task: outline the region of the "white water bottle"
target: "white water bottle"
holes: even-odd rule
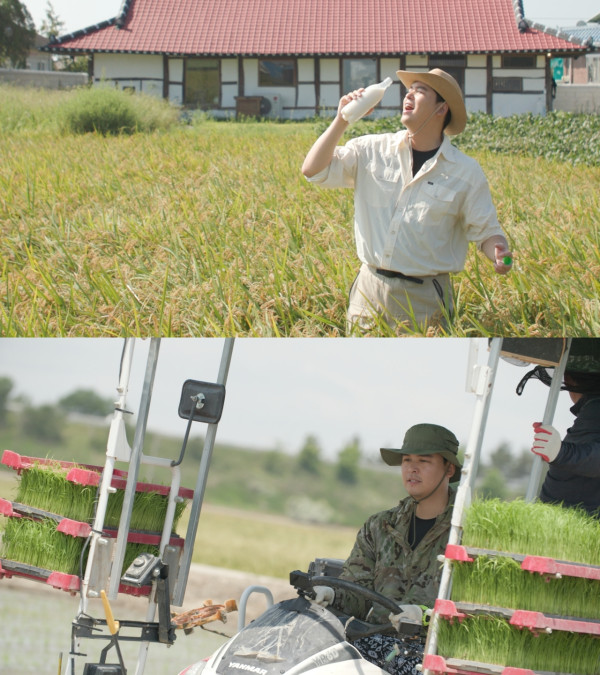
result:
[[[342,108],[341,115],[345,121],[351,124],[363,117],[368,111],[380,102],[384,95],[386,90],[392,84],[392,79],[388,76],[384,81],[369,86],[365,89],[360,97],[351,101]]]

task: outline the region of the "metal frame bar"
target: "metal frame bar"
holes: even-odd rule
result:
[[[190,569],[192,556],[206,485],[218,424],[209,423],[207,430],[193,499],[190,514],[183,552],[176,584],[173,595],[173,605],[182,606]],[[225,385],[228,374],[234,342],[234,338],[227,338],[224,343],[219,371],[216,383]]]
[[[571,343],[571,338],[567,338],[566,347],[559,363],[554,370],[549,392],[543,417],[543,425],[550,425],[553,420],[565,370],[570,351]],[[527,502],[534,501],[539,493],[540,486],[543,475],[547,469],[541,457],[536,455],[532,466],[525,498]]]
[[[459,544],[462,536],[464,513],[470,502],[478,467],[482,444],[501,348],[502,338],[493,338],[487,366],[478,365],[475,343],[471,341],[467,385],[467,390],[476,393],[476,400],[471,431],[465,454],[459,487],[457,491],[453,510],[448,544]],[[452,577],[452,562],[444,558],[438,598],[449,599]],[[430,623],[424,655],[436,654],[440,618],[434,613]],[[425,675],[430,671],[424,670]]]
[[[468,372],[467,389],[473,391],[477,396],[474,416],[464,462],[461,479],[454,505],[448,544],[459,544],[461,539],[465,511],[470,503],[476,477],[484,432],[491,400],[491,396],[502,345],[502,338],[493,338],[487,367],[478,367],[472,350],[470,355]],[[543,424],[551,424],[553,419],[571,346],[571,340],[569,337],[559,363],[555,368],[543,418]],[[526,497],[526,501],[534,501],[539,491],[543,465],[541,457],[536,457],[531,471]],[[449,599],[451,590],[452,574],[452,561],[444,559],[438,598]],[[434,612],[430,624],[424,656],[436,654],[440,617]],[[427,668],[423,668],[424,675],[431,675],[432,671]]]
[[[109,584],[108,599],[117,599],[121,574],[129,530],[142,453],[150,405],[160,346],[160,338],[152,338],[148,354],[140,407],[129,465],[127,479],[117,537]]]

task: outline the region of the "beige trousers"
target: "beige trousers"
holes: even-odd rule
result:
[[[423,283],[397,278],[390,278],[378,274],[374,268],[363,263],[350,291],[347,315],[347,331],[349,335],[362,333],[373,330],[383,323],[400,333],[412,330],[425,330],[430,326],[446,325],[452,313],[452,292],[449,274],[421,277]]]

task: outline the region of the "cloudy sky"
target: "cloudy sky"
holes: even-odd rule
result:
[[[525,14],[527,18],[540,22],[551,27],[576,25],[577,21],[590,19],[598,13],[599,9],[597,0],[571,0],[567,3],[562,0],[524,0]],[[64,23],[64,33],[71,32],[116,16],[122,4],[122,0],[50,0],[55,12]],[[45,18],[48,0],[24,0],[24,4],[30,12],[35,24],[39,28]]]
[[[488,343],[485,339],[418,338],[396,339],[273,339],[237,338],[234,343],[223,414],[216,439],[245,447],[276,448],[295,454],[309,434],[316,436],[326,457],[333,458],[354,436],[358,436],[366,453],[376,456],[380,447],[401,444],[405,431],[416,422],[434,422],[452,429],[463,446],[467,444],[477,397],[466,391],[466,377],[470,345],[479,345],[479,363],[488,363]],[[104,397],[115,399],[123,340],[82,338],[46,339],[0,339],[0,375],[12,378],[15,394],[24,394],[36,405],[52,403],[79,388],[93,389]],[[161,340],[148,427],[183,439],[186,422],[177,415],[181,388],[186,379],[214,382],[217,377],[224,341],[220,339],[168,339]],[[548,389],[538,381],[529,382],[522,397],[516,396],[515,386],[528,369],[500,360],[483,447],[484,456],[506,441],[516,454],[532,445],[532,423],[543,418]],[[128,409],[138,410],[150,340],[136,340],[128,400]],[[573,421],[568,394],[562,392],[559,398],[554,424],[563,434]],[[205,424],[193,424],[193,435],[205,434]]]

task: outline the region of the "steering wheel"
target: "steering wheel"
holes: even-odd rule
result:
[[[356,583],[335,577],[325,576],[310,577],[310,586],[323,585],[348,590],[355,594],[363,597],[386,608],[393,614],[398,614],[402,612],[401,607],[393,600],[378,592]],[[375,633],[389,632],[392,627],[392,623],[380,624],[373,624],[356,618],[346,624],[346,633],[350,641]],[[422,625],[411,622],[401,622],[398,633],[406,635],[415,635],[421,631]]]

